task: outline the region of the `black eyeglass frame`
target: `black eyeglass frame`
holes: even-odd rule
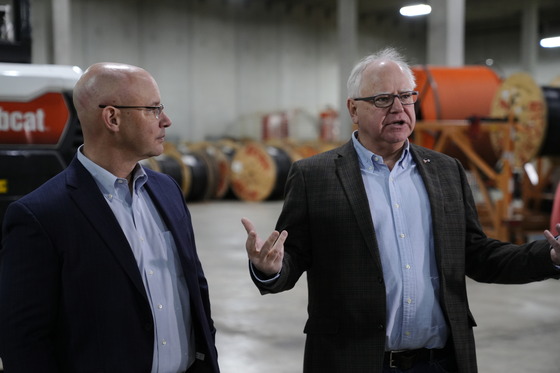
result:
[[[362,101],[371,102],[375,106],[379,108],[387,108],[393,105],[395,97],[398,97],[402,105],[412,105],[417,102],[419,91],[407,91],[397,94],[380,94],[368,97],[353,98],[353,100],[358,101]],[[376,103],[376,99],[382,96],[391,97],[391,101],[385,106],[380,106]],[[413,102],[407,103],[403,102],[402,95],[409,95],[413,98]]]
[[[164,110],[164,106],[165,105],[161,104],[158,106],[136,106],[116,105],[99,105],[99,108],[105,108],[110,106],[119,109],[141,109],[152,110],[156,110],[155,115],[157,120],[163,111]]]

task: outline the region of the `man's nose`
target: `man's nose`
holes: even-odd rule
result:
[[[164,126],[162,127],[167,127],[171,126],[172,122],[169,116],[163,111],[162,110],[160,121],[160,125]]]
[[[404,110],[404,106],[400,100],[401,99],[397,96],[394,96],[394,99],[392,105],[389,107],[391,108],[390,110],[391,112],[396,111],[394,112],[399,112]]]

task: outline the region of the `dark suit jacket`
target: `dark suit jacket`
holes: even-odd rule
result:
[[[67,169],[31,193],[10,205],[6,213],[3,227],[4,237],[0,258],[0,354],[7,372],[100,372],[131,373],[150,372],[153,358],[154,326],[151,310],[138,267],[128,241],[91,175],[75,157]],[[179,187],[169,176],[146,170],[149,178],[146,187],[175,240],[191,298],[191,311],[196,338],[196,351],[204,354],[204,362],[196,361],[200,372],[218,372],[215,331],[211,317],[207,282],[197,255],[190,216]]]
[[[304,373],[338,372],[367,373],[381,372],[384,351],[386,312],[385,286],[377,241],[356,153],[351,141],[339,148],[294,163],[288,177],[285,204],[275,229],[288,231],[282,272],[279,279],[268,286],[255,281],[262,293],[279,292],[292,288],[306,270],[309,293],[308,318],[304,331],[307,335],[305,351]],[[462,167],[458,161],[440,153],[412,145],[411,151],[425,184],[430,200],[436,257],[441,281],[440,301],[447,320],[461,373],[473,373],[477,371],[472,327],[476,325],[468,306],[465,275],[484,282],[521,283],[538,280],[557,274],[551,262],[549,245],[545,240],[522,246],[517,246],[487,238],[481,229],[472,195]]]

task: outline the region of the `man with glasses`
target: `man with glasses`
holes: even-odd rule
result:
[[[475,323],[468,306],[465,275],[482,282],[523,283],[559,276],[560,245],[547,230],[543,240],[518,246],[488,238],[482,230],[464,170],[456,159],[411,143],[408,139],[415,127],[415,103],[418,97],[413,74],[401,55],[391,48],[366,57],[355,66],[349,78],[347,108],[357,128],[350,141],[339,148],[293,163],[286,187],[285,202],[274,232],[265,240],[259,238],[251,221],[243,217],[242,222],[248,234],[246,243],[252,279],[263,294],[280,292],[292,288],[303,273],[307,272],[309,316],[304,331],[307,335],[303,372],[308,373],[412,373],[477,372],[473,331]]]
[[[98,63],[87,69],[75,86],[73,99],[83,132],[84,143],[67,169],[31,193],[10,205],[4,218],[2,247],[0,255],[0,353],[6,372],[99,372],[218,373],[215,331],[211,317],[208,287],[196,250],[190,215],[179,187],[171,177],[142,168],[138,161],[163,153],[166,130],[172,123],[164,111],[157,82],[146,70],[134,66],[114,63]]]

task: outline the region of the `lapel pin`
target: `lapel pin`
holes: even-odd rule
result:
[[[423,159],[423,161],[426,165],[426,163],[430,163],[432,161],[429,159]]]

